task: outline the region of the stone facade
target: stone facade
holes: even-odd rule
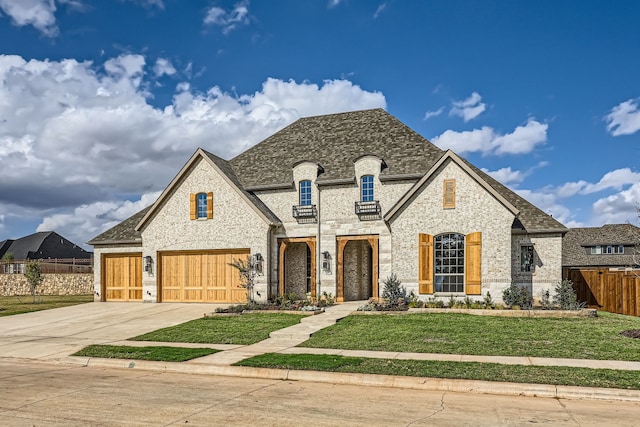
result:
[[[501,295],[501,288],[508,287],[511,281],[511,226],[515,215],[511,212],[456,163],[449,161],[432,175],[415,197],[397,216],[391,223],[393,246],[393,270],[406,287],[418,294],[418,233],[425,233],[435,236],[445,233],[459,233],[465,235],[475,232],[482,232],[482,293],[490,292],[493,297]],[[456,183],[455,194],[455,209],[443,208],[443,180],[454,179]],[[449,294],[439,296],[448,298]]]
[[[249,249],[252,254],[267,254],[269,226],[247,203],[222,175],[205,160],[201,159],[195,164],[155,213],[154,217],[142,231],[143,246],[143,256],[151,256],[156,266],[158,252],[167,251],[226,249]],[[206,219],[190,220],[190,194],[213,191],[213,219]],[[157,279],[155,275],[143,272],[143,296],[145,300],[157,301]],[[268,290],[265,275],[256,277],[255,291],[261,294],[265,300]],[[268,263],[263,267],[268,271],[271,267]]]
[[[536,301],[540,298],[543,291],[548,290],[552,291],[562,279],[562,267],[561,263],[562,259],[562,235],[558,233],[543,234],[530,235],[524,234],[514,234],[512,237],[512,276],[514,282],[523,287],[527,287]],[[522,272],[520,267],[521,255],[521,247],[527,245],[532,245],[534,249],[533,271],[529,272]]]
[[[94,292],[93,284],[94,278],[94,274],[43,274],[44,279],[42,284],[36,288],[36,295],[88,295]],[[26,277],[22,274],[0,274],[0,296],[12,296],[31,295],[31,289]]]

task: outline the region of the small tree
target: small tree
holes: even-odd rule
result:
[[[14,258],[14,254],[11,252],[7,252],[3,255],[2,260],[5,261],[12,261],[16,258]]]
[[[563,310],[577,310],[585,307],[587,303],[581,303],[577,301],[577,296],[575,291],[573,287],[573,281],[565,279],[560,282],[555,288],[555,294],[553,297],[553,303]]]
[[[228,264],[239,270],[241,281],[241,287],[247,290],[247,303],[251,303],[254,301],[253,294],[255,283],[255,278],[257,274],[257,271],[254,265],[252,265],[251,257],[247,257],[246,259],[234,259],[232,263]]]
[[[525,287],[520,287],[514,282],[512,282],[509,288],[505,289],[502,296],[503,302],[512,308],[517,306],[522,309],[531,309],[533,305],[533,298],[529,290]]]
[[[35,291],[37,286],[41,285],[44,279],[41,272],[41,263],[38,261],[32,260],[27,263],[25,276],[30,286],[31,292],[33,298],[33,302],[35,305]]]

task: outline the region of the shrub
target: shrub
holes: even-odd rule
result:
[[[545,290],[542,292],[540,304],[541,302],[541,308],[544,310],[552,310],[554,307],[553,303],[551,302],[549,290]]]
[[[505,304],[513,309],[531,309],[533,305],[533,298],[529,290],[525,287],[520,287],[514,282],[512,282],[509,288],[505,289],[503,292],[503,300]]]
[[[384,280],[384,286],[382,296],[390,305],[396,305],[405,304],[407,301],[407,297],[406,288],[403,286],[395,273],[392,273],[388,278]]]
[[[430,308],[444,308],[445,306],[444,302],[435,298],[436,297],[429,297],[427,301],[424,305],[425,307]]]
[[[489,309],[493,308],[494,304],[494,302],[490,293],[491,292],[487,292],[483,299],[484,307],[488,309]]]
[[[417,296],[413,290],[412,290],[407,297],[408,302],[408,306],[411,308],[420,308],[424,306],[424,302],[419,299],[418,294]]]
[[[553,297],[553,303],[557,305],[560,309],[565,310],[577,310],[585,307],[586,303],[581,303],[577,301],[577,296],[573,287],[573,281],[565,279],[558,284],[554,290],[555,294]]]
[[[450,308],[455,308],[458,303],[457,302],[456,298],[452,295],[450,295],[449,300],[447,304],[447,307]]]

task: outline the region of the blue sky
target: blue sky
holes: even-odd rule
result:
[[[411,1],[319,0],[315,1],[109,0],[0,0],[0,240],[51,229],[80,244],[151,203],[198,146],[229,159],[300,117],[360,109],[382,107],[440,147],[453,149],[570,227],[639,221],[635,210],[640,200],[640,29],[640,1]]]

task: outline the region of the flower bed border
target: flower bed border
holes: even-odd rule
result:
[[[482,309],[467,309],[445,308],[410,308],[405,311],[355,311],[350,314],[356,315],[397,315],[423,313],[445,313],[468,314],[483,316],[514,317],[549,318],[586,318],[597,317],[597,309],[565,310],[518,310],[504,309],[500,310]]]

